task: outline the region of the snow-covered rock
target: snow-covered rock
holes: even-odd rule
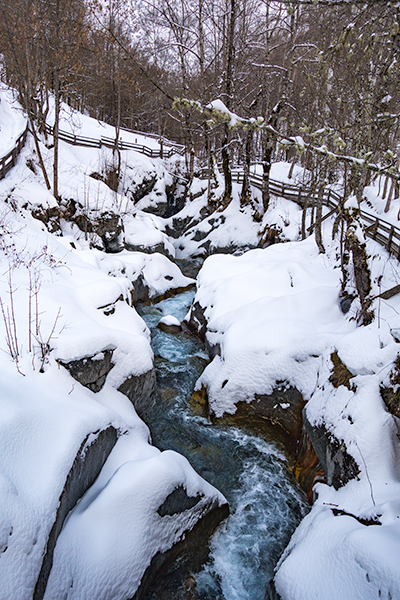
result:
[[[153,298],[193,284],[165,255],[125,251],[108,255],[99,248],[122,242],[122,197],[102,180],[89,175],[102,172],[112,158],[106,150],[78,148],[60,142],[60,203],[45,189],[30,137],[15,166],[0,183],[0,399],[0,564],[0,600],[39,600],[43,597],[110,598],[125,600],[143,592],[173,553],[186,552],[186,538],[203,530],[204,536],[228,513],[224,497],[195,473],[186,460],[175,452],[161,452],[151,445],[149,430],[135,411],[144,412],[155,387],[150,332],[132,304],[135,284]],[[8,122],[11,112],[1,95],[0,124]],[[82,116],[86,136],[102,125]],[[52,149],[40,145],[47,169],[52,163]],[[166,241],[154,221],[148,232]],[[111,227],[104,223],[104,214],[117,216]],[[14,139],[10,125],[3,147]],[[137,156],[135,152],[123,154],[126,161]],[[184,490],[177,504],[175,490]]]
[[[383,301],[378,298],[379,291],[392,288],[399,278],[399,264],[373,241],[367,241],[368,252],[374,259],[371,263],[375,319],[369,326],[356,327],[357,308],[354,304],[345,316],[339,308],[340,274],[339,263],[340,255],[334,241],[327,243],[327,254],[318,254],[313,238],[304,241],[273,245],[263,250],[252,250],[239,257],[214,255],[206,260],[198,278],[198,288],[188,322],[205,335],[213,359],[197,383],[197,391],[207,390],[210,409],[217,418],[227,414],[233,420],[245,401],[255,413],[258,395],[270,395],[279,386],[298,389],[307,403],[304,409],[305,426],[323,466],[328,484],[319,482],[314,487],[315,500],[313,508],[295,533],[277,568],[275,585],[281,600],[304,600],[317,597],[322,600],[397,598],[400,594],[400,569],[394,557],[400,553],[400,513],[398,500],[400,491],[399,420],[387,411],[381,396],[382,386],[395,385],[388,380],[399,353],[396,332],[399,325],[400,298],[396,295]],[[277,417],[286,410],[287,402],[276,403]],[[331,239],[331,225],[325,221],[325,240]]]

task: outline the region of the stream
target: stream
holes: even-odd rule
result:
[[[251,435],[238,428],[211,424],[206,418],[196,415],[188,404],[196,381],[209,360],[202,343],[195,335],[183,332],[176,334],[165,333],[156,327],[161,317],[170,314],[182,321],[188,311],[195,292],[186,292],[155,304],[138,306],[138,311],[152,332],[152,341],[160,400],[146,414],[146,422],[150,428],[153,444],[162,450],[172,449],[184,455],[201,475],[223,493],[229,502],[231,514],[212,536],[209,560],[195,576],[196,593],[193,597],[203,600],[264,600],[268,583],[273,575],[276,564],[292,533],[308,509],[304,497],[288,469],[285,455],[274,443]]]

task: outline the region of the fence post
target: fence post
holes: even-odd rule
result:
[[[394,231],[394,227],[392,224],[390,231],[388,240],[386,248],[389,253],[391,253],[390,252],[392,241]]]
[[[1,179],[4,179],[6,174],[5,169],[5,159],[3,156],[2,161],[2,174]]]
[[[374,228],[373,239],[376,240],[378,230],[379,226],[379,220],[377,217]]]
[[[302,189],[303,188],[299,187],[298,194],[298,199],[297,201],[300,206],[302,206]]]

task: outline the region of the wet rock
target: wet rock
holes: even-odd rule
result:
[[[136,411],[142,419],[145,415],[147,410],[154,404],[156,396],[156,378],[154,369],[152,369],[147,372],[137,376],[131,376],[117,389],[122,393],[128,397],[134,406]]]
[[[209,498],[200,498],[192,508],[186,508],[188,495],[185,500],[182,495],[183,503],[180,510],[187,514],[188,522],[195,522],[194,526],[186,532],[183,538],[169,550],[163,553],[157,553],[153,558],[143,577],[138,589],[132,600],[177,600],[181,598],[187,600],[196,598],[195,582],[192,574],[201,569],[202,565],[206,562],[209,553],[208,540],[220,522],[228,516],[229,510],[227,503],[219,506],[217,501]],[[179,511],[174,513],[174,517],[168,516],[162,517],[171,519],[180,514],[179,505],[176,495],[173,502],[174,509]]]
[[[336,490],[343,486],[351,480],[357,477],[360,472],[359,467],[354,458],[348,454],[345,443],[339,440],[323,425],[314,426],[308,421],[305,409],[303,412],[304,425],[311,442],[325,473],[327,484],[333,486]]]
[[[313,486],[318,481],[326,483],[326,479],[323,468],[313,447],[309,436],[303,424],[303,426],[297,445],[295,455],[295,459],[293,468],[295,477],[303,491],[306,493],[309,503],[312,504],[313,500]]]
[[[275,586],[274,580],[272,579],[271,579],[267,587],[265,598],[265,600],[281,600],[281,598],[277,592]]]
[[[57,512],[53,526],[50,532],[40,572],[33,595],[33,600],[42,600],[50,573],[53,561],[53,556],[56,543],[66,517],[78,501],[91,486],[98,476],[106,460],[117,441],[119,433],[114,427],[110,426],[108,428],[88,435],[81,445],[68,474],[59,501]]]
[[[178,319],[170,315],[167,315],[162,318],[156,327],[167,333],[174,334],[180,333],[182,331],[182,327]]]
[[[256,394],[254,398],[251,402],[238,402],[236,405],[236,412],[232,415],[225,415],[217,422],[231,422],[255,433],[263,435],[270,434],[272,429],[276,429],[276,437],[281,440],[293,456],[302,428],[302,411],[305,403],[301,393],[296,389],[282,383],[269,395],[262,395]]]
[[[200,390],[195,390],[189,400],[189,405],[194,412],[203,417],[210,419],[210,414],[208,398],[206,386],[202,385]]]
[[[112,362],[113,350],[105,350],[93,356],[84,357],[82,359],[66,362],[59,360],[58,363],[67,369],[73,378],[93,392],[99,392],[102,388],[108,374],[115,364]]]

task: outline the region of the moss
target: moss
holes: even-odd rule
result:
[[[340,359],[337,350],[331,354],[330,358],[333,365],[333,370],[329,380],[336,389],[342,385],[343,385],[352,391],[355,391],[355,386],[349,382],[353,377],[353,375],[348,369],[344,363]]]
[[[400,354],[394,362],[392,370],[390,374],[390,386],[381,386],[380,389],[381,396],[389,412],[400,419]]]

